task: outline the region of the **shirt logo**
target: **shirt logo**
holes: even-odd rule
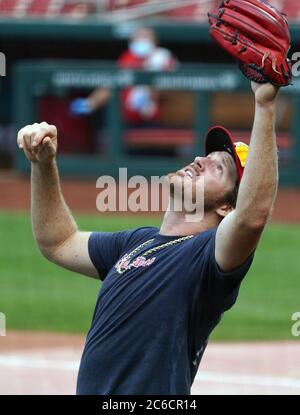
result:
[[[116,263],[115,268],[119,275],[123,274],[124,272],[133,268],[147,267],[151,265],[156,260],[156,256],[149,259],[145,258],[149,255],[162,249],[172,246],[189,239],[193,238],[194,235],[190,235],[183,237],[179,238],[154,247],[150,249],[143,253],[143,255],[139,256],[131,262],[131,258],[147,246],[151,244],[154,240],[154,238],[144,242],[137,247],[131,252],[126,254]]]
[[[155,257],[148,259],[143,256],[140,256],[135,259],[131,262],[127,257],[126,255],[123,257],[116,263],[115,268],[117,272],[121,275],[122,274],[128,270],[135,268],[147,267],[153,264],[156,259],[156,257]]]

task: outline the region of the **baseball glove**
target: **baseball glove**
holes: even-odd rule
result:
[[[208,13],[210,26],[210,33],[213,39],[224,49],[239,62],[241,71],[247,78],[260,83],[270,82],[277,86],[287,86],[292,82],[291,63],[287,56],[291,43],[291,39],[287,20],[283,14],[263,0],[224,0],[217,10]]]

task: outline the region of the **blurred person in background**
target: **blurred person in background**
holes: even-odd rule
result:
[[[120,57],[117,62],[118,66],[122,69],[158,71],[170,71],[175,69],[178,63],[176,59],[169,50],[158,46],[158,41],[154,33],[151,29],[143,28],[139,28],[133,35],[129,42],[129,47]],[[130,127],[153,125],[159,123],[161,115],[160,112],[160,94],[147,86],[139,85],[122,90],[121,97],[121,105],[123,117],[127,126]],[[71,102],[70,110],[73,115],[82,116],[91,114],[106,105],[111,96],[111,91],[106,88],[97,88],[86,98],[77,98]]]

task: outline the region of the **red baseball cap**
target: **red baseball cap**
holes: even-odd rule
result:
[[[221,126],[213,126],[208,132],[206,136],[205,143],[205,150],[206,156],[213,152],[221,151],[225,151],[229,153],[233,158],[236,166],[238,177],[240,183],[243,174],[246,161],[248,153],[248,145],[242,142],[234,142],[232,137],[229,131],[225,128]]]

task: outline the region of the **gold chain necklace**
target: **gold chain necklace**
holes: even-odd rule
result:
[[[124,255],[117,263],[115,267],[118,273],[121,274],[125,272],[128,268],[129,267],[131,258],[138,252],[144,248],[146,246],[150,244],[154,241],[154,238],[153,238],[149,240],[139,245],[139,246],[129,253]],[[152,248],[143,253],[142,257],[144,258],[148,255],[153,253],[166,247],[174,245],[189,239],[193,238],[194,235],[191,235],[183,237],[168,242]]]

